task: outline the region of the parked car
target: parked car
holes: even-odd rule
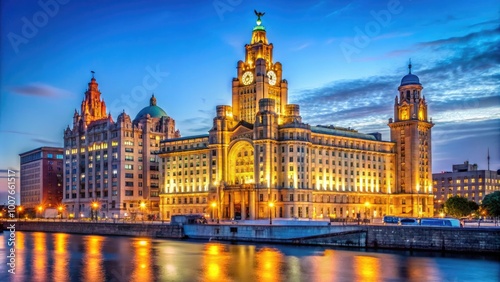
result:
[[[413,218],[400,218],[398,224],[401,225],[419,225],[419,223],[417,219]]]
[[[386,224],[398,224],[399,221],[399,217],[393,216],[384,216],[383,219],[383,223]]]

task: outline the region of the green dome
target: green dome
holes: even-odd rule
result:
[[[150,100],[150,106],[148,106],[142,109],[136,116],[134,120],[135,121],[137,121],[149,114],[151,118],[155,118],[168,117],[167,113],[161,108],[156,105],[156,99],[153,94],[153,96]]]

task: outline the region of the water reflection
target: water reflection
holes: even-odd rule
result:
[[[53,281],[69,281],[70,279],[69,271],[68,266],[69,262],[68,241],[69,234],[60,233],[56,233],[58,234],[54,234],[54,260]]]
[[[283,260],[283,254],[277,250],[273,248],[263,248],[257,253],[256,260],[257,265],[256,270],[257,276],[260,281],[281,281],[280,272],[280,265]]]
[[[230,244],[215,242],[201,242],[158,240],[140,238],[69,235],[60,233],[32,233],[16,232],[16,273],[14,277],[8,276],[5,258],[0,258],[0,281],[140,281],[327,281],[500,281],[500,263],[498,258],[486,258],[481,259],[451,255],[444,257],[436,257],[432,255],[418,255],[401,252],[383,253],[327,249],[319,247],[276,246],[245,244]],[[0,240],[0,252],[7,253],[8,231]]]
[[[382,270],[380,267],[380,260],[378,257],[368,256],[363,255],[361,256],[354,256],[354,266],[356,277],[355,281],[381,281],[380,272]]]
[[[151,239],[135,239],[133,242],[134,250],[133,271],[131,277],[131,281],[153,281],[153,269],[151,245]]]
[[[84,281],[104,281],[105,273],[104,275],[102,252],[103,243],[105,239],[101,236],[91,235],[85,237],[84,242],[85,249],[83,259],[83,263],[82,276]]]
[[[202,259],[203,279],[205,281],[231,281],[228,279],[229,255],[226,250],[225,251],[226,246],[218,243],[209,243],[205,245],[202,255]]]
[[[33,277],[33,281],[46,281],[42,279],[47,276],[47,253],[46,238],[47,234],[40,232],[32,233],[33,243],[33,254],[32,258],[31,263],[34,269],[34,271],[37,275]]]

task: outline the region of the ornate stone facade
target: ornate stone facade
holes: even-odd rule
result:
[[[65,163],[63,200],[68,216],[79,217],[90,217],[93,202],[97,203],[98,215],[102,217],[134,217],[138,215],[159,215],[159,197],[160,181],[159,162],[156,154],[159,150],[160,141],[167,138],[176,138],[181,137],[179,131],[175,129],[175,121],[167,115],[165,111],[156,105],[154,94],[150,100],[150,105],[141,110],[133,120],[124,112],[119,115],[116,122],[112,119],[111,114],[105,115],[105,104],[101,97],[96,80],[92,76],[81,107],[81,114],[75,110],[72,128],[68,127],[64,132],[64,157]]]
[[[288,83],[282,76],[282,64],[273,61],[273,45],[268,43],[265,29],[258,19],[257,26],[253,29],[251,43],[246,45],[245,61],[238,61],[236,77],[232,81],[232,105],[221,105],[217,107],[212,127],[206,135],[170,139],[161,142],[162,178],[160,201],[161,217],[168,220],[173,214],[203,213],[217,219],[259,219],[272,217],[285,218],[335,218],[377,217],[387,214],[414,216],[433,216],[430,161],[430,130],[432,123],[427,122],[427,110],[425,99],[420,98],[421,85],[407,79],[400,87],[401,94],[400,101],[396,100],[395,110],[396,120],[389,123],[392,142],[382,141],[380,133],[364,134],[352,129],[333,126],[312,126],[302,121],[299,105],[288,104]]]

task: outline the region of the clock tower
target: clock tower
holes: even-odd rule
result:
[[[421,93],[423,89],[418,77],[411,73],[411,61],[408,66],[410,72],[402,78],[401,83],[398,89],[400,95],[395,97],[394,112],[394,119],[389,119],[389,125],[391,133],[391,141],[396,143],[395,149],[396,153],[395,171],[397,176],[395,186],[392,190],[393,195],[402,197],[395,197],[402,208],[402,212],[416,217],[427,216],[433,216],[433,211],[431,153],[431,129],[433,126],[432,120],[428,121],[427,104],[425,98]]]
[[[245,45],[245,61],[238,61],[237,66],[237,76],[233,78],[232,87],[232,107],[234,119],[238,121],[242,120],[254,124],[256,114],[259,110],[259,101],[264,98],[269,98],[275,100],[276,112],[279,117],[284,116],[288,95],[288,82],[282,78],[282,66],[280,62],[273,63],[273,44],[268,42],[265,28],[262,24],[261,18],[265,13],[255,12],[257,16],[256,26],[253,28],[251,42]],[[281,122],[281,118],[277,119]]]

